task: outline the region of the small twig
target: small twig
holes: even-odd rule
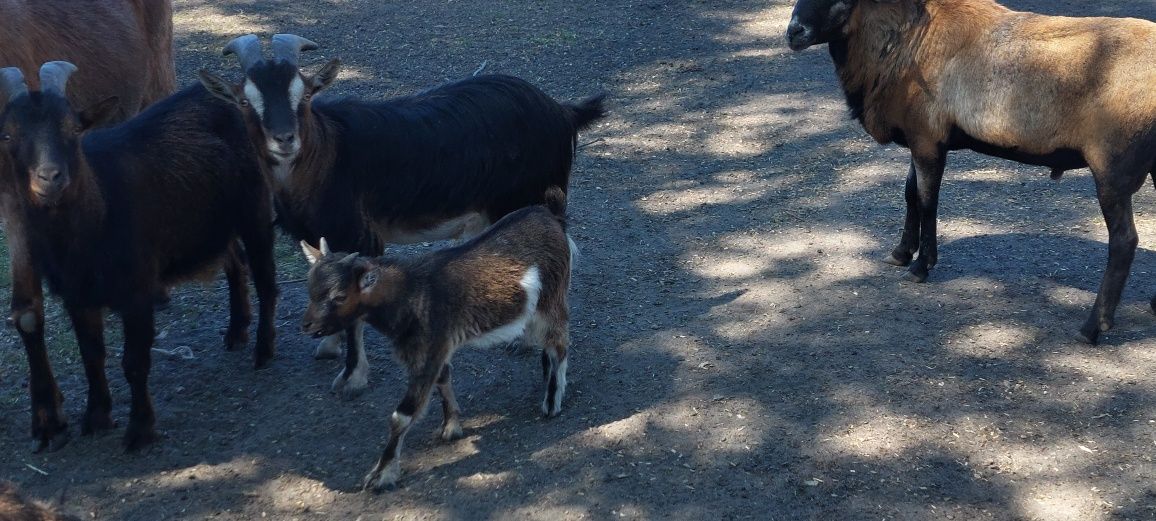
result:
[[[488,60],[486,60],[481,63],[481,65],[473,72],[472,76],[476,76],[483,71],[486,67],[488,63]]]
[[[45,476],[49,476],[49,473],[41,469],[36,467],[31,464],[26,463],[26,466],[35,471]]]
[[[605,139],[603,138],[599,138],[580,144],[576,146],[576,149],[582,149],[593,144],[605,141]]]

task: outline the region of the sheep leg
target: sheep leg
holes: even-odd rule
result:
[[[111,417],[111,400],[106,373],[106,348],[104,342],[102,309],[94,307],[74,308],[70,306],[67,310],[73,326],[83,361],[88,385],[88,395],[86,412],[81,427],[81,434],[86,435],[114,428],[115,424]]]
[[[930,270],[937,263],[937,215],[939,192],[947,154],[940,152],[930,157],[920,157],[913,154],[913,164],[916,174],[919,217],[919,239],[918,256],[911,264],[905,277],[909,281],[920,283],[926,281]]]
[[[904,190],[906,205],[906,212],[903,231],[899,243],[883,261],[888,264],[905,267],[909,265],[917,250],[919,245],[920,215],[916,167],[912,158]]]
[[[122,313],[125,340],[122,366],[131,391],[130,419],[123,441],[126,451],[133,452],[155,441],[157,436],[155,430],[155,415],[148,389],[148,379],[151,363],[151,349],[154,341],[155,329],[151,295],[143,295],[144,298],[139,298]]]
[[[1101,188],[1098,198],[1109,233],[1109,244],[1108,261],[1098,295],[1089,318],[1077,334],[1078,339],[1089,344],[1095,344],[1100,333],[1111,329],[1114,324],[1114,315],[1132,264],[1138,242],[1138,235],[1134,225],[1131,195],[1115,197],[1112,190]]]
[[[248,343],[249,339],[248,329],[251,323],[252,317],[248,291],[248,269],[239,249],[239,245],[234,240],[230,245],[223,265],[228,287],[230,311],[230,317],[227,331],[225,337],[225,346],[228,351],[242,350]]]
[[[442,398],[443,412],[443,423],[441,428],[440,437],[444,440],[448,441],[461,438],[463,434],[459,419],[460,409],[452,389],[452,363],[445,363],[436,382],[438,391]]]
[[[363,488],[380,492],[395,485],[400,476],[399,456],[404,439],[410,428],[424,413],[434,386],[446,362],[446,355],[432,352],[425,362],[417,371],[412,370],[406,395],[390,418],[390,438],[376,465],[364,479]]]
[[[254,361],[255,370],[267,367],[274,358],[276,350],[276,332],[275,328],[276,312],[279,290],[276,280],[276,271],[273,250],[273,234],[271,225],[266,224],[263,228],[248,234],[243,238],[250,269],[258,299],[258,319]]]
[[[62,410],[63,399],[49,361],[44,338],[44,315],[41,277],[32,262],[22,237],[23,227],[9,210],[11,202],[5,199],[3,213],[7,216],[6,223],[11,271],[11,314],[7,322],[16,328],[24,345],[29,368],[29,387],[31,407],[31,433],[37,444],[34,451],[38,453],[45,450],[54,451],[63,447],[69,441],[68,422]]]
[[[351,400],[362,394],[368,388],[368,364],[364,347],[364,321],[358,319],[345,333],[348,343],[346,350],[346,362],[344,367],[332,384],[332,391],[339,393],[343,400]]]

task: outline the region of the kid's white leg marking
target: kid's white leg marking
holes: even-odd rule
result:
[[[561,410],[562,406],[561,405],[567,383],[567,378],[566,376],[568,364],[568,357],[561,360],[557,365],[556,377],[557,385],[554,397],[553,410],[553,414],[558,414]]]

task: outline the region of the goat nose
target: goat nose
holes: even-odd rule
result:
[[[59,180],[61,173],[60,169],[55,167],[41,167],[36,170],[36,177],[43,181],[56,183]]]
[[[796,20],[791,20],[787,30],[787,39],[788,43],[792,49],[798,50],[805,42],[804,40],[808,37],[809,31],[807,27]]]
[[[274,140],[280,145],[284,146],[291,145],[295,142],[295,133],[282,133],[274,136]]]

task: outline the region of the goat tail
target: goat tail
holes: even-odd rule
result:
[[[554,217],[559,220],[565,230],[566,224],[566,210],[567,202],[565,193],[559,186],[550,186],[545,193],[544,198],[544,204]]]
[[[587,98],[577,103],[567,103],[563,104],[576,131],[583,130],[599,119],[603,118],[607,114],[603,104],[608,93],[603,92]]]

